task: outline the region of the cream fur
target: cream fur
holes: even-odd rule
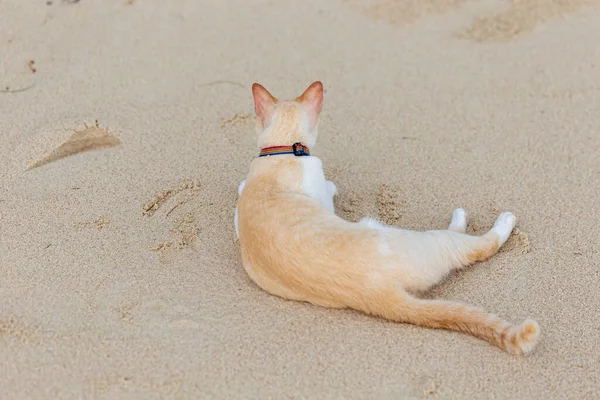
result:
[[[384,225],[374,219],[366,218],[357,223],[348,222],[334,214],[333,199],[337,192],[335,185],[324,177],[321,161],[313,156],[278,155],[253,159],[246,179],[239,187],[239,198],[235,213],[236,233],[239,237],[243,266],[252,280],[269,293],[288,299],[302,301],[325,307],[354,309],[394,321],[465,332],[486,340],[513,354],[526,354],[533,350],[539,339],[540,330],[536,321],[528,320],[519,325],[514,325],[478,308],[456,302],[418,299],[415,295],[438,283],[452,271],[491,257],[508,238],[517,221],[512,213],[502,213],[490,231],[481,236],[466,235],[467,215],[463,209],[455,209],[448,229],[422,232],[410,231]],[[291,101],[279,101],[258,84],[253,85],[259,148],[301,142],[312,150],[316,142],[323,95],[322,83],[316,81],[299,97]]]

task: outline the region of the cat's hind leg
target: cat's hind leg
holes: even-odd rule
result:
[[[456,228],[445,231],[438,231],[438,240],[446,251],[448,257],[451,262],[452,269],[460,268],[478,262],[484,261],[496,254],[500,247],[506,242],[515,226],[516,222],[516,217],[510,212],[504,212],[499,215],[492,228],[488,232],[481,236],[475,236],[457,232],[463,227],[458,222],[463,223],[460,211],[457,213],[457,220],[452,222],[450,226]]]
[[[409,249],[411,264],[416,267],[410,269],[411,273],[406,275],[403,285],[406,290],[411,293],[426,291],[440,282],[454,270],[459,269],[477,262],[485,261],[495,254],[506,241],[514,228],[516,220],[515,216],[509,212],[502,213],[497,219],[493,227],[486,234],[479,236],[470,235],[461,232],[466,224],[466,212],[459,210],[455,211],[453,220],[450,225],[451,229],[425,232],[412,237],[413,242],[407,246],[406,241],[402,249]],[[362,224],[373,223],[368,220]]]
[[[500,247],[502,247],[508,239],[516,224],[516,217],[510,212],[504,212],[499,215],[490,231],[480,237],[480,241],[475,241],[469,249],[468,245],[462,255],[463,265],[468,265],[480,261],[484,261],[496,254]]]

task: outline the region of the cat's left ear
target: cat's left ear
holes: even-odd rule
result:
[[[261,85],[255,82],[252,87],[252,92],[255,106],[255,110],[256,114],[263,122],[270,119],[272,115],[273,111],[273,106],[278,100],[273,96]]]
[[[305,106],[310,115],[315,118],[321,113],[323,101],[323,86],[320,81],[316,81],[309,86],[302,95],[297,98],[296,100]]]

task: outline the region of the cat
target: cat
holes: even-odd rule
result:
[[[517,218],[510,212],[501,212],[490,231],[480,236],[466,235],[467,213],[462,207],[454,210],[448,230],[412,231],[384,225],[375,219],[366,217],[358,222],[350,222],[335,214],[333,198],[338,194],[336,185],[325,178],[321,160],[309,154],[315,146],[323,103],[323,84],[316,80],[295,100],[280,100],[274,97],[259,83],[252,84],[252,92],[256,117],[257,146],[260,153],[251,163],[248,175],[240,184],[234,219],[244,269],[252,281],[267,292],[285,299],[306,302],[327,308],[348,308],[396,322],[463,332],[485,340],[512,354],[525,355],[531,352],[539,342],[540,328],[536,321],[527,319],[517,326],[479,308],[457,302],[421,299],[416,296],[441,281],[453,271],[489,258],[507,241],[515,225]]]

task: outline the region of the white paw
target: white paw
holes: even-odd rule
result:
[[[461,208],[457,208],[453,213],[451,222],[449,228],[451,230],[464,233],[466,230],[467,226],[468,214],[465,209]]]
[[[499,247],[503,245],[506,241],[510,235],[516,224],[516,218],[513,213],[509,212],[502,212],[499,216],[495,222],[492,230],[498,234],[499,238]]]

